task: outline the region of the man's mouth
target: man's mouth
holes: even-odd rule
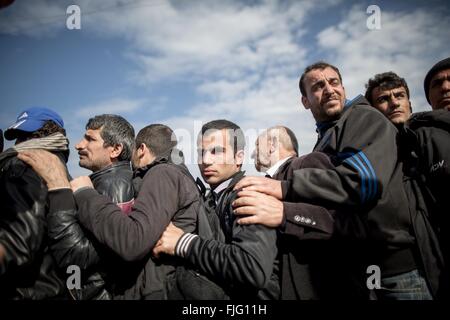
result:
[[[215,170],[204,170],[202,171],[204,176],[211,176],[215,174]]]
[[[394,117],[402,115],[404,113],[400,110],[396,110],[396,111],[390,113],[389,115],[390,117]]]
[[[324,100],[324,104],[329,103],[327,102],[338,101],[338,97],[334,96],[330,96],[332,97],[327,98]]]

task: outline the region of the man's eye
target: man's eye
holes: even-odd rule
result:
[[[442,81],[439,79],[436,80],[431,83],[431,87],[433,88],[439,86],[440,86],[440,85]]]
[[[331,79],[329,83],[331,84],[329,85],[335,85],[333,86],[338,85],[339,85],[339,83],[338,79]]]
[[[313,92],[319,90],[319,89],[323,88],[324,84],[323,86],[323,83],[316,83],[312,88],[312,90]]]

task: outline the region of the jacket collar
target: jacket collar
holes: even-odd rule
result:
[[[173,148],[169,150],[169,151],[158,157],[148,165],[141,168],[136,169],[134,173],[134,176],[144,176],[148,170],[149,170],[153,167],[159,164],[168,163],[179,165],[187,169],[187,168],[184,163],[184,156],[182,151],[176,148]]]
[[[236,173],[227,180],[222,183],[226,183],[228,181],[230,182],[224,186],[226,187],[224,187],[219,190],[218,189],[220,185],[213,190],[214,192],[220,196],[222,194],[228,190],[232,189],[244,176],[245,175],[245,171],[239,171]],[[218,192],[215,191],[218,190]]]
[[[125,168],[129,168],[131,171],[131,165],[129,161],[121,161],[113,163],[112,164],[100,170],[95,172],[88,176],[92,179],[90,180],[92,180],[97,178],[107,173],[114,172],[121,169]]]
[[[271,167],[266,171],[266,174],[273,178],[280,170],[289,159],[292,159],[293,156],[289,156],[285,158],[278,161]]]

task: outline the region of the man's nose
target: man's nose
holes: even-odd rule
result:
[[[445,92],[450,91],[450,80],[448,77],[444,82],[443,80],[442,87],[442,91]]]
[[[399,99],[398,99],[394,97],[392,98],[391,98],[389,102],[389,106],[391,109],[395,109],[399,107],[400,105]]]
[[[75,146],[76,150],[80,150],[84,149],[85,145],[83,142],[84,142],[84,139],[82,139],[82,140],[78,142]]]
[[[325,81],[325,83],[324,92],[328,94],[332,94],[334,91],[333,92],[333,87],[330,85],[328,81]]]
[[[205,164],[212,164],[212,156],[210,152],[204,152],[202,156],[202,163]]]

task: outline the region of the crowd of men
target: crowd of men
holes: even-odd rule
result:
[[[450,286],[448,274],[449,238],[448,198],[446,188],[449,176],[449,125],[422,125],[448,116],[450,109],[450,57],[434,65],[425,76],[424,90],[433,111],[413,114],[408,86],[405,79],[393,72],[380,73],[368,80],[365,95],[348,100],[338,67],[321,61],[306,67],[299,81],[302,105],[312,113],[316,122],[318,138],[313,151],[301,157],[298,153],[298,141],[291,129],[281,125],[268,128],[257,138],[252,156],[256,167],[265,177],[245,176],[243,169],[245,138],[240,126],[222,118],[205,123],[197,136],[198,164],[204,183],[193,178],[186,166],[172,129],[163,124],[149,124],[135,135],[133,127],[122,116],[105,114],[88,119],[84,135],[75,147],[79,155],[79,165],[92,171],[92,175],[72,178],[66,166],[70,149],[63,120],[54,110],[38,107],[30,108],[20,113],[15,123],[4,131],[4,138],[16,141],[13,147],[3,151],[2,132],[0,160],[0,299],[65,299],[88,300],[129,299],[277,299],[287,300],[332,299],[427,300],[448,298]],[[82,271],[79,285],[69,286],[67,269],[75,265]],[[368,270],[379,270],[372,282]]]

